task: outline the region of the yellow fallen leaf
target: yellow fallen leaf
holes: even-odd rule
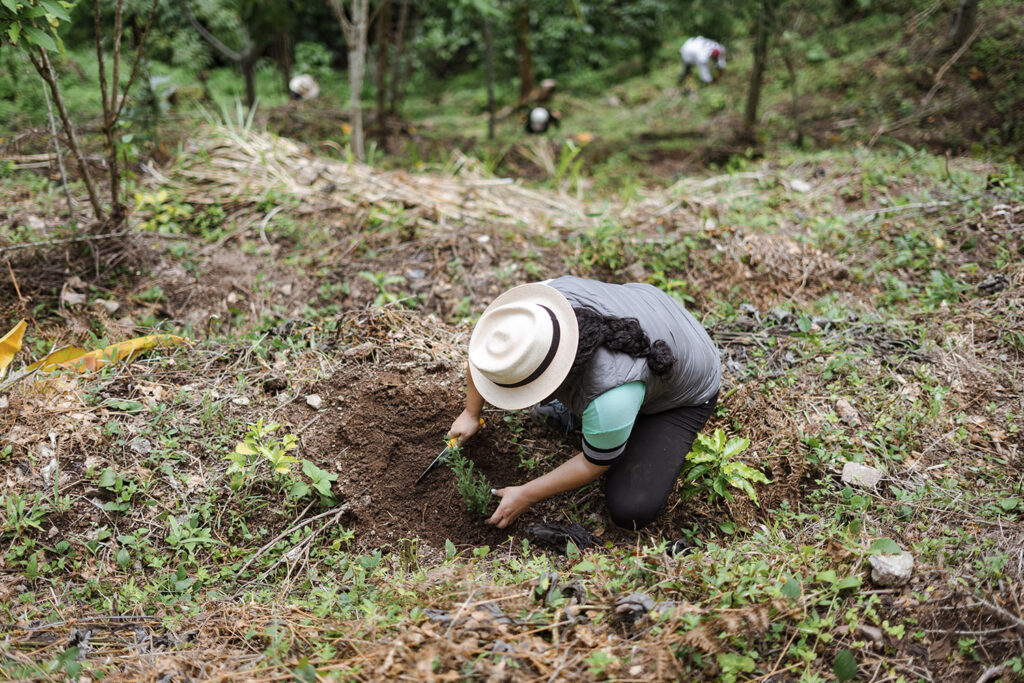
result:
[[[352,129],[351,125],[345,122],[342,122],[341,126],[342,132],[346,135],[350,135],[352,131]]]
[[[62,363],[81,356],[89,352],[85,349],[73,346],[69,346],[55,351],[47,356],[42,360],[34,362],[25,369],[30,372],[39,368],[44,371],[53,370]]]
[[[0,379],[6,374],[7,368],[13,359],[14,355],[21,349],[23,335],[27,325],[26,321],[23,318],[19,323],[4,336],[0,341]]]
[[[110,345],[104,348],[90,351],[74,348],[62,349],[33,364],[29,369],[39,367],[40,371],[50,371],[60,367],[79,372],[95,371],[108,363],[133,358],[145,351],[155,348],[191,343],[188,339],[179,336],[164,334],[158,334],[133,339]]]

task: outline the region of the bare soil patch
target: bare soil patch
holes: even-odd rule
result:
[[[506,540],[513,529],[499,530],[485,524],[484,519],[468,511],[455,486],[454,475],[446,465],[436,468],[417,486],[414,482],[443,447],[443,436],[461,408],[464,395],[461,376],[451,365],[409,359],[380,364],[367,363],[349,366],[309,389],[324,401],[319,413],[300,400],[284,410],[288,422],[307,426],[300,435],[305,456],[340,475],[335,488],[355,512],[344,524],[355,531],[360,547],[378,547],[405,539],[421,538],[438,549],[448,539],[459,545],[496,545]],[[465,446],[464,453],[496,488],[523,482],[527,475],[519,470],[516,444],[497,413],[487,417],[487,425]]]

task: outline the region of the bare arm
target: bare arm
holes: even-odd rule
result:
[[[466,376],[467,388],[465,407],[464,411],[456,418],[448,432],[447,438],[455,437],[461,443],[473,436],[479,428],[479,421],[484,403],[484,399],[474,385],[471,372],[467,364]]]
[[[504,529],[533,504],[562,492],[577,488],[597,479],[609,467],[595,465],[587,460],[581,452],[553,470],[520,486],[507,487],[494,492],[502,498],[497,509],[487,522]]]

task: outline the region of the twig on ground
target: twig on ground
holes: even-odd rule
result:
[[[986,683],[994,678],[1003,674],[1007,668],[1005,664],[1001,664],[987,668],[980,676],[979,676],[975,683]]]
[[[93,241],[107,239],[111,239],[128,235],[131,232],[126,230],[111,233],[107,233],[96,235],[87,235],[70,238],[64,238],[49,240],[45,240],[14,245],[4,247],[0,247],[0,253],[41,246],[49,246],[87,241]]]

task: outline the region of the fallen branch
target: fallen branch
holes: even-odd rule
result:
[[[131,232],[126,230],[117,232],[94,235],[90,235],[71,238],[65,238],[32,242],[3,247],[0,247],[0,253],[41,246],[52,246],[58,244],[63,244],[87,241],[92,241],[127,236]]]
[[[991,602],[980,596],[976,596],[980,604],[1007,621],[1014,624],[1018,627],[1024,629],[1024,620],[1020,616],[1016,615],[995,603]]]
[[[982,26],[979,24],[974,31],[963,44],[942,67],[938,70],[934,79],[934,84],[922,102],[922,106],[927,106],[941,85],[941,81],[947,71],[954,63],[960,59],[980,33]]]

